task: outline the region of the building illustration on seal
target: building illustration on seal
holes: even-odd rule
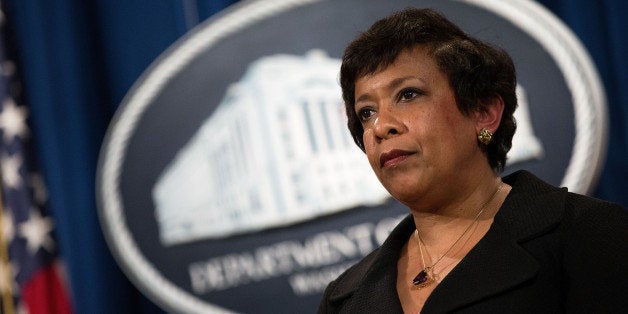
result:
[[[346,119],[337,81],[340,61],[326,56],[322,51],[315,50],[304,56],[276,55],[262,58],[251,64],[241,81],[231,85],[217,109],[164,172],[152,191],[162,244],[168,245],[206,238],[222,237],[233,234],[288,224],[361,205],[376,205],[385,202],[389,196],[373,174],[364,155],[355,145],[346,128]]]
[[[338,82],[340,60],[329,58],[322,50],[313,50],[304,56],[282,54],[263,57],[252,63],[240,81],[231,85],[216,110],[177,155],[173,161],[162,173],[152,192],[162,245],[169,246],[202,239],[217,238],[291,224],[363,205],[372,206],[381,205],[390,198],[373,173],[364,155],[354,143],[346,127],[346,119]],[[540,141],[535,137],[527,116],[527,102],[520,101],[518,125],[519,129],[513,141],[513,154],[509,155],[511,162],[543,157]],[[525,101],[525,91],[518,87],[519,98]]]

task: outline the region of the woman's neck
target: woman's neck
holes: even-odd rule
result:
[[[505,189],[503,184],[498,176],[494,176],[483,178],[477,181],[475,185],[468,185],[448,190],[444,188],[440,197],[441,201],[428,207],[422,207],[418,206],[410,208],[417,228],[426,243],[433,243],[435,238],[441,239],[446,241],[447,235],[455,236],[475,221],[480,220],[492,219],[504,199],[507,192],[503,193]]]

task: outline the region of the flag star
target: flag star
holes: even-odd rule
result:
[[[3,239],[6,243],[10,243],[13,241],[15,233],[14,228],[14,224],[12,212],[9,208],[5,208],[5,212],[4,210],[1,218],[2,222],[1,228]]]
[[[10,143],[14,138],[16,136],[23,138],[28,134],[28,128],[26,123],[27,111],[25,107],[17,106],[15,102],[11,97],[6,97],[2,105],[2,110],[0,113],[0,128],[3,132],[3,136],[5,143]]]
[[[35,254],[41,248],[43,248],[50,252],[52,252],[54,248],[54,242],[50,234],[53,229],[53,224],[50,217],[42,217],[38,210],[34,209],[31,209],[28,220],[20,225],[19,228],[20,235],[26,239],[28,248],[31,254]]]
[[[2,178],[5,184],[9,187],[16,188],[20,186],[21,182],[21,177],[19,173],[19,169],[22,163],[20,156],[16,154],[12,156],[3,156],[0,162],[0,166],[2,170]]]

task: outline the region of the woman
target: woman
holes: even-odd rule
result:
[[[517,105],[515,93],[516,79],[513,63],[505,52],[469,36],[436,12],[429,10],[407,9],[377,22],[346,48],[341,71],[341,82],[350,130],[358,146],[364,151],[376,175],[392,196],[410,208],[410,215],[396,227],[384,244],[329,285],[319,309],[321,313],[468,312],[501,313],[613,312],[623,310],[626,303],[620,295],[627,291],[626,248],[628,216],[622,207],[555,188],[522,171],[501,179],[499,173],[503,168],[515,129],[513,113]]]

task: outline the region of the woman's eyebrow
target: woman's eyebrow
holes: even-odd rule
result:
[[[401,77],[394,79],[385,86],[386,89],[395,89],[406,81],[411,80],[417,80],[422,81],[421,79],[415,76],[403,76],[405,77]],[[356,103],[362,101],[368,100],[370,98],[370,94],[369,93],[365,93],[356,98]]]

